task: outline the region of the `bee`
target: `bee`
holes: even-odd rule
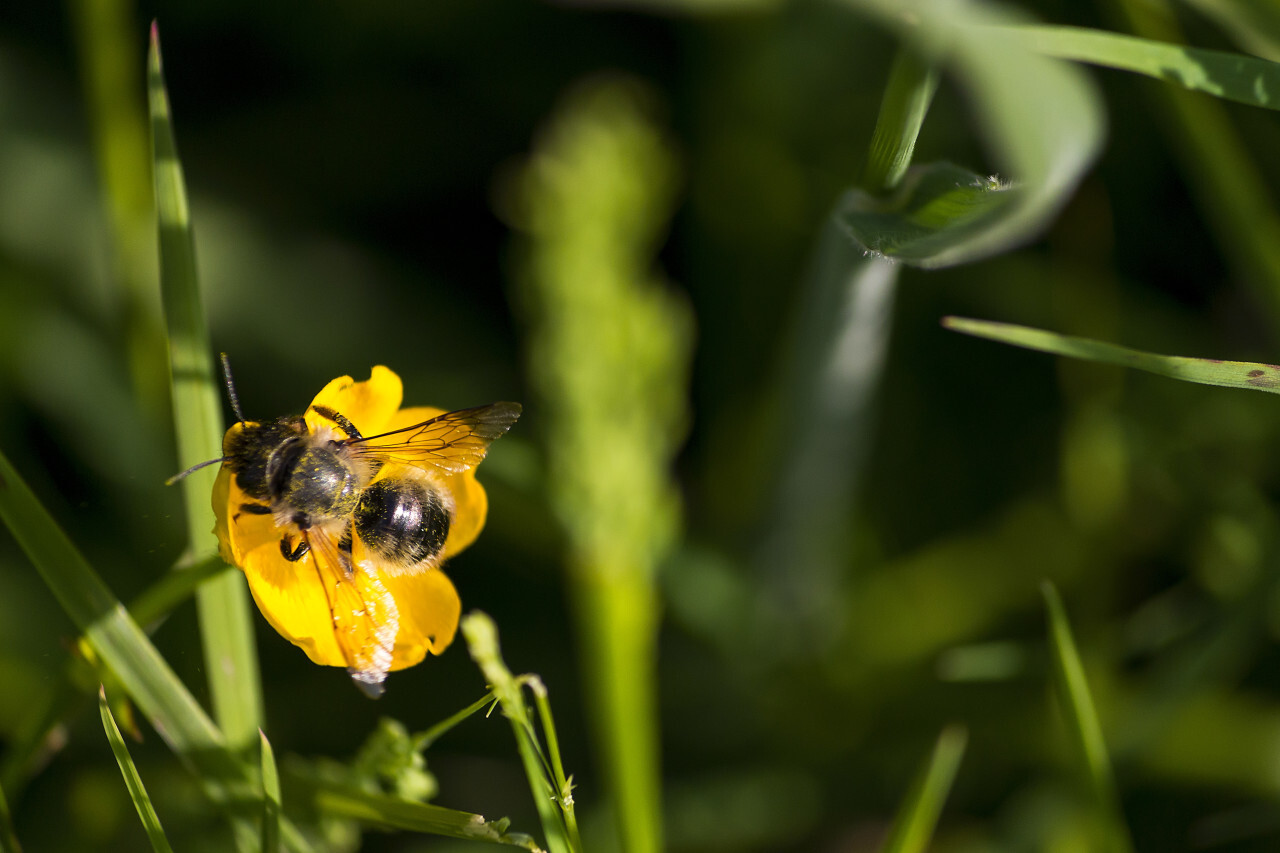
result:
[[[522,412],[519,403],[503,402],[439,414],[414,423],[366,436],[344,412],[323,403],[324,391],[303,415],[263,421],[247,421],[241,412],[226,357],[222,358],[228,393],[237,418],[224,437],[221,461],[220,479],[230,477],[228,505],[214,494],[224,552],[246,572],[259,607],[278,630],[318,662],[345,665],[356,686],[373,699],[382,694],[388,671],[420,661],[426,650],[439,651],[451,640],[459,605],[451,584],[438,570],[459,511],[458,485],[466,474],[483,499],[483,491],[468,473],[484,459],[489,445],[508,431]],[[407,629],[415,593],[442,595],[445,586],[455,609],[443,643],[432,633],[417,640]],[[302,638],[293,621],[316,625],[314,614],[294,614],[275,603],[276,590],[289,597],[289,608],[303,608],[302,600],[323,601],[332,631],[332,645],[325,637]],[[383,367],[366,383],[349,383],[337,391],[373,383],[379,371],[395,380],[397,406],[400,380]],[[261,545],[275,537],[278,555]],[[483,519],[468,519],[477,533]]]

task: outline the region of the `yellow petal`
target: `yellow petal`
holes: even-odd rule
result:
[[[347,375],[331,381],[312,401],[311,407],[327,407],[346,417],[365,437],[386,431],[386,425],[400,405],[403,395],[403,387],[399,376],[386,367],[380,365],[374,367],[368,380],[357,382]],[[312,430],[333,424],[309,408],[304,417]]]
[[[391,670],[403,669],[421,662],[427,653],[441,654],[453,640],[459,623],[461,604],[459,597],[450,579],[439,569],[427,568],[416,574],[405,573],[394,577],[384,573],[380,576],[386,588],[396,602],[400,619],[400,630],[396,640]]]
[[[296,562],[290,562],[283,557],[277,544],[261,546],[246,554],[242,564],[254,598],[263,615],[276,631],[303,650],[314,663],[332,666],[348,666],[348,661],[337,640],[329,601],[310,554]]]
[[[463,550],[475,540],[483,528],[487,517],[487,494],[476,478],[475,468],[456,474],[435,472],[437,480],[450,490],[455,501],[455,515],[441,558],[446,559]],[[432,407],[413,407],[396,412],[384,428],[388,431],[410,427],[445,413],[443,409]]]

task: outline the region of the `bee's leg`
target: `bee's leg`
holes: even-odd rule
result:
[[[336,423],[348,436],[350,440],[358,441],[363,439],[362,435],[350,420],[340,413],[333,409],[325,406],[312,406],[312,409],[322,416]]]
[[[246,503],[241,503],[239,510],[233,517],[233,521],[238,521],[240,515],[245,513],[253,515],[266,515],[271,513],[270,507],[262,504]]]
[[[300,541],[296,547],[293,547],[289,537],[285,536],[280,539],[280,550],[285,559],[291,562],[295,562],[301,559],[310,549],[309,543],[304,539]]]

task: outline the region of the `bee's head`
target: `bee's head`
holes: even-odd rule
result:
[[[293,459],[302,451],[308,431],[305,421],[298,417],[283,417],[271,421],[261,422],[242,421],[232,425],[224,437],[222,462],[236,477],[237,482],[246,495],[259,500],[270,500],[273,493],[278,493],[280,484],[272,482],[279,478],[281,471],[289,468],[287,461]]]

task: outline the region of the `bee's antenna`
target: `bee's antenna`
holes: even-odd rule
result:
[[[226,388],[230,403],[239,423],[245,422],[239,403],[238,396],[236,392],[230,367],[228,355],[225,352],[220,354]]]
[[[169,478],[165,482],[166,486],[175,484],[189,475],[198,470],[213,464],[223,462],[225,457],[208,460],[197,464]]]

